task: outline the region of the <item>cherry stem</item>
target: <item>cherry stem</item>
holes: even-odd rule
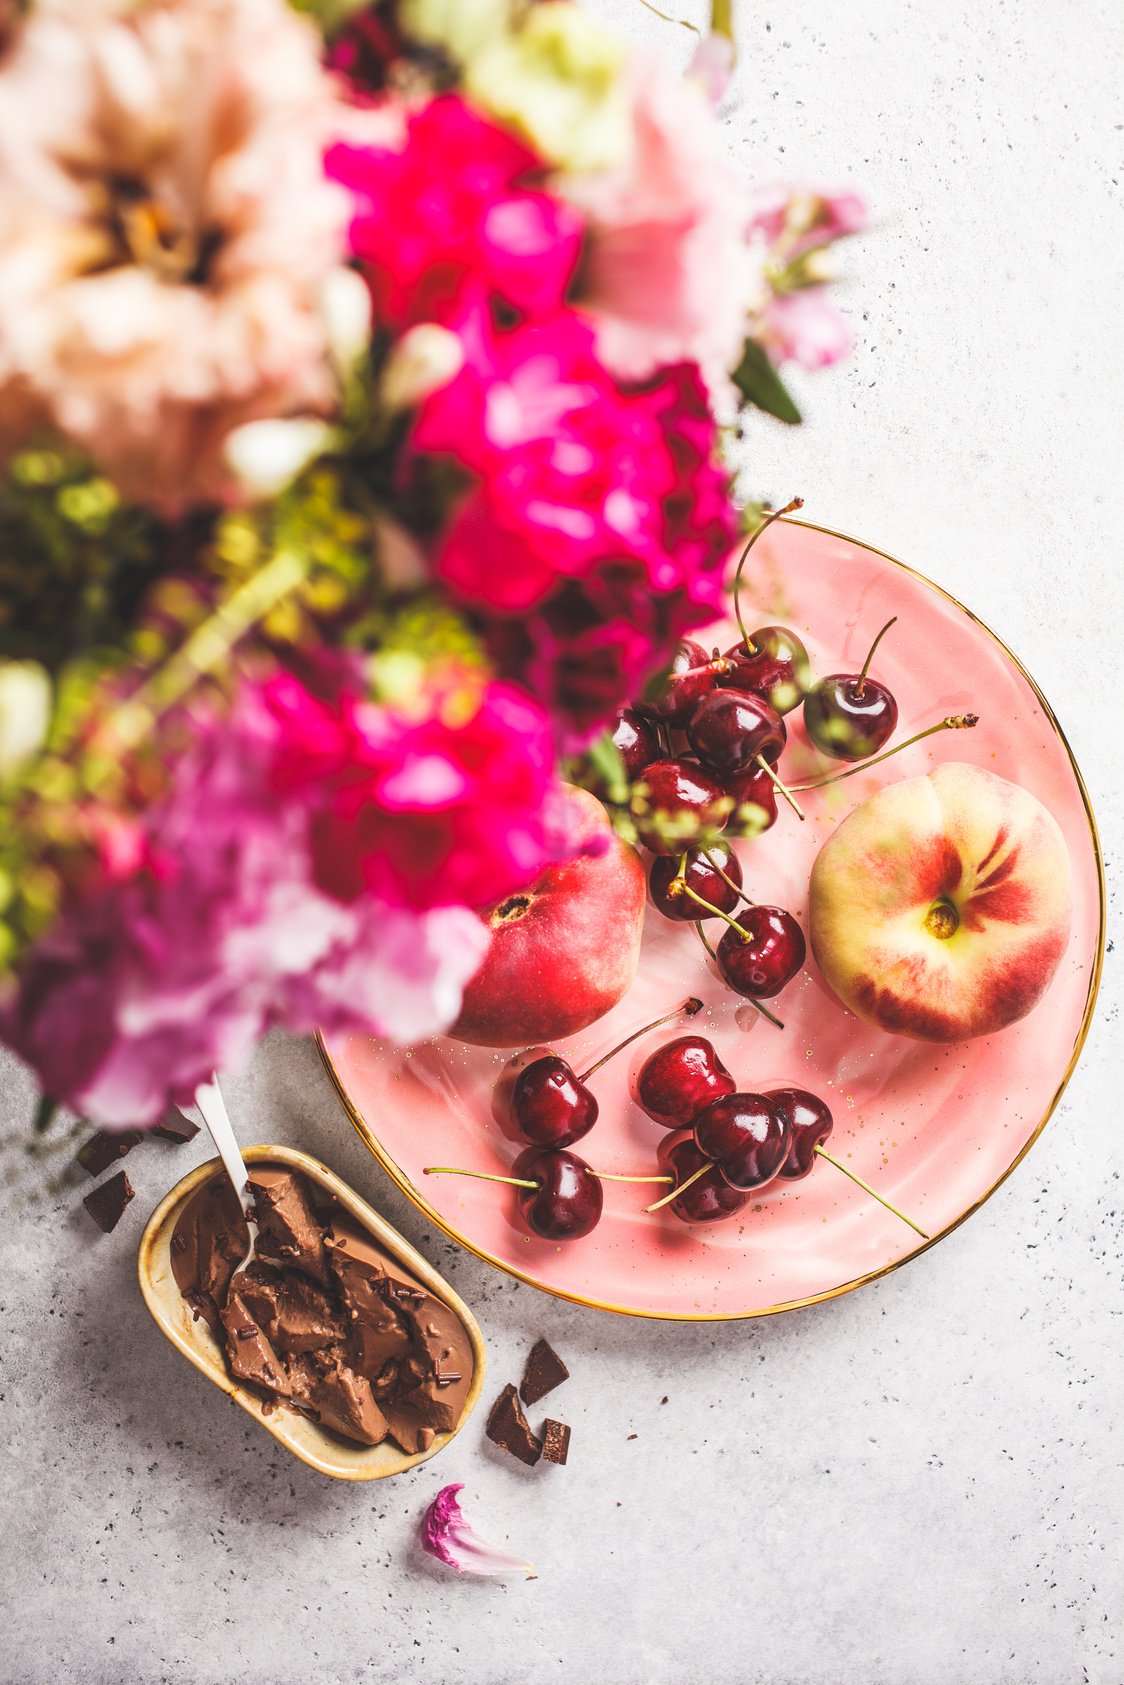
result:
[[[858,682],[854,694],[857,699],[861,699],[865,692],[865,684],[873,657],[880,642],[888,630],[896,623],[898,617],[894,616],[886,623],[879,632],[870,648],[860,673]]]
[[[689,997],[686,1001],[653,1022],[635,1031],[614,1047],[578,1077],[578,1081],[583,1084],[605,1064],[624,1048],[637,1039],[682,1014],[692,1017],[702,1010],[702,1001],[696,997]]]
[[[972,729],[978,724],[979,716],[969,713],[960,715],[949,716],[936,724],[918,733],[892,748],[827,778],[794,787],[796,792],[802,793],[819,789],[864,771],[932,735],[945,730]]]
[[[733,584],[734,608],[735,617],[747,655],[753,655],[757,652],[746,630],[740,607],[740,583],[745,563],[754,545],[771,524],[778,519],[803,507],[803,498],[795,497],[783,508],[768,514],[750,537],[742,553],[736,571]]]
[[[913,1221],[853,1171],[824,1150],[822,1146],[817,1145],[814,1150],[816,1154],[824,1159],[849,1178],[869,1195],[927,1241],[931,1237]]]
[[[694,1172],[684,1181],[673,1187],[671,1192],[645,1209],[646,1213],[653,1213],[671,1203],[683,1192],[698,1180],[709,1170],[713,1168],[713,1162],[708,1160]]]
[[[741,927],[733,917],[715,906],[697,892],[684,880],[672,880],[681,882],[681,892],[687,895],[700,906],[706,909],[712,915],[723,919],[739,936],[743,942],[748,945],[751,939],[747,932]]]
[[[601,1180],[610,1180],[618,1182],[654,1183],[667,1184],[673,1182],[673,1177],[665,1175],[645,1176],[628,1176],[612,1173],[606,1173],[590,1170],[590,1174]]]
[[[784,783],[762,755],[757,755],[756,760],[757,764],[763,769],[772,781],[774,785],[801,821],[805,821],[805,814],[795,799],[790,789]]]
[[[733,890],[750,906],[755,904],[746,892],[743,886],[736,883],[714,859],[708,850],[700,850],[703,857],[722,881]]]
[[[714,949],[708,941],[702,927],[701,921],[696,921],[693,926],[696,933],[705,950],[711,959],[716,961],[717,957]]]
[[[784,1026],[783,1022],[753,997],[746,997],[750,1005],[777,1028],[783,1030]],[[709,943],[703,931],[701,922],[695,922],[693,927],[709,957],[717,964],[717,955]]]
[[[437,1166],[439,1167],[424,1167],[423,1174],[427,1176],[437,1174],[453,1174],[536,1190],[543,1186],[539,1181],[509,1177],[473,1171],[461,1168]]]

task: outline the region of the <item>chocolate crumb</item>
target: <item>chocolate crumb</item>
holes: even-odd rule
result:
[[[515,1387],[508,1383],[496,1400],[489,1415],[485,1429],[488,1439],[528,1466],[535,1466],[541,1455],[541,1448],[531,1430],[521,1407]]]
[[[632,1433],[627,1436],[627,1440],[631,1441],[638,1438],[638,1433]]]
[[[669,1401],[668,1395],[664,1395],[660,1401],[661,1405],[666,1405]]]
[[[171,1107],[162,1120],[151,1132],[153,1135],[177,1144],[185,1144],[193,1139],[199,1132],[199,1126],[186,1116],[179,1108]]]
[[[112,1233],[129,1202],[133,1199],[135,1191],[125,1171],[121,1170],[84,1198],[83,1203],[93,1219],[105,1233]]]
[[[434,1376],[435,1384],[439,1387],[444,1387],[461,1381],[463,1378],[462,1373],[454,1372],[439,1373]]]
[[[91,1177],[96,1178],[131,1151],[143,1138],[142,1132],[137,1130],[119,1131],[97,1130],[76,1153],[76,1161]]]
[[[173,1234],[170,1246],[171,1250],[176,1253],[182,1253],[186,1251],[188,1247],[188,1242],[182,1234],[177,1232]]]
[[[539,1338],[533,1347],[528,1357],[522,1382],[519,1391],[525,1404],[535,1404],[568,1378],[569,1372],[567,1368],[545,1339]]]
[[[569,1426],[559,1421],[549,1418],[544,1422],[543,1432],[542,1453],[544,1460],[563,1466],[567,1461],[571,1432]]]

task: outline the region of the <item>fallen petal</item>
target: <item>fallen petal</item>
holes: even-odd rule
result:
[[[465,1519],[457,1497],[463,1486],[459,1483],[446,1486],[437,1495],[426,1511],[420,1527],[421,1542],[426,1551],[455,1570],[483,1576],[522,1574],[528,1578],[534,1577],[534,1568],[529,1562],[492,1547],[475,1532]]]

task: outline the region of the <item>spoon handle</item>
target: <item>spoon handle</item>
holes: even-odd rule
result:
[[[195,1091],[195,1103],[211,1136],[247,1219],[250,1233],[250,1248],[241,1268],[253,1257],[258,1237],[254,1203],[247,1167],[241,1154],[227,1110],[219,1089],[216,1074],[209,1083],[200,1084]]]

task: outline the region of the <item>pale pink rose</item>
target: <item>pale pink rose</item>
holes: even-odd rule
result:
[[[772,297],[765,306],[755,335],[776,364],[791,360],[809,371],[830,365],[848,354],[852,343],[849,329],[830,298],[828,287],[813,286],[793,292]]]
[[[747,312],[761,272],[746,243],[752,205],[747,190],[724,151],[721,131],[701,84],[677,75],[657,54],[637,53],[630,66],[634,145],[629,163],[621,170],[567,179],[562,188],[584,211],[588,219],[582,300],[595,322],[598,353],[615,375],[624,380],[644,380],[659,368],[688,360],[698,364],[713,395],[725,396],[748,332]]]
[[[335,87],[320,65],[318,35],[281,0],[153,0],[146,5],[46,1],[17,32],[0,64],[0,457],[21,445],[35,427],[53,427],[88,451],[126,494],[173,512],[193,502],[237,495],[221,449],[231,427],[262,417],[327,412],[336,392],[321,302],[328,277],[342,259],[346,198],[323,176],[322,153],[338,127]]]

